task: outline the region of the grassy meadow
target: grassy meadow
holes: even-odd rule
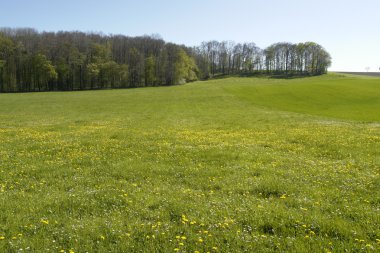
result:
[[[380,252],[380,78],[371,78],[330,74],[325,76],[295,79],[242,78],[232,77],[169,87],[92,91],[0,94],[0,252],[247,252]]]

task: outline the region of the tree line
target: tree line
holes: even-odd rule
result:
[[[318,44],[311,42],[295,44],[285,43],[274,44],[263,50],[258,47],[253,43],[236,43],[229,41],[220,42],[216,41],[204,42],[198,47],[188,47],[171,43],[167,43],[157,35],[134,37],[77,32],[39,32],[31,28],[13,29],[3,27],[0,31],[0,92],[17,92],[121,88],[152,86],[175,85],[202,79],[212,78],[217,75],[240,74],[263,72],[270,74],[279,73],[290,75],[296,74],[309,75],[317,75],[325,73],[331,61],[328,53]]]
[[[256,46],[255,43],[236,43],[232,41],[225,41],[221,42],[215,41],[203,42],[200,46],[193,49],[193,56],[196,60],[197,65],[199,69],[199,76],[202,78],[208,78],[220,74],[243,74],[260,73],[290,75],[320,75],[326,73],[328,68],[331,64],[331,58],[328,52],[320,45],[314,42],[310,42],[294,44],[285,42],[273,44],[263,50]]]

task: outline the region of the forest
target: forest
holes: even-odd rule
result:
[[[236,43],[232,41],[209,41],[195,47],[189,47],[165,42],[159,35],[132,37],[121,35],[106,35],[97,33],[71,32],[62,31],[56,32],[40,32],[31,28],[0,28],[0,92],[68,91],[78,90],[176,85],[198,80],[203,80],[220,75],[247,74],[261,73],[265,74],[298,75],[320,75],[326,73],[331,63],[331,58],[328,52],[320,45],[314,42],[299,43],[295,44],[284,42],[273,44],[264,49],[257,47],[255,43]]]

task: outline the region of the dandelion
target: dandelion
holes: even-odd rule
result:
[[[183,240],[186,240],[187,239],[186,236],[181,236],[182,241]]]
[[[41,219],[40,222],[46,225],[50,224],[49,223],[49,221],[47,220]]]
[[[6,238],[4,236],[0,236],[0,240],[4,240]]]
[[[286,199],[286,194],[284,194],[280,196],[280,199]]]
[[[201,243],[203,243],[203,239],[201,238],[200,238],[197,240]]]
[[[105,240],[105,236],[101,235],[100,238],[101,240]]]
[[[219,249],[215,246],[211,248],[214,250],[216,250]]]
[[[180,246],[184,246],[184,243],[180,242],[179,244]]]

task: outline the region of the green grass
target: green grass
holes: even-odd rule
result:
[[[0,94],[0,252],[237,252],[374,252],[380,249],[380,79],[331,74],[327,76],[287,80],[256,78],[229,78],[189,84],[183,86],[121,90],[11,94]]]

